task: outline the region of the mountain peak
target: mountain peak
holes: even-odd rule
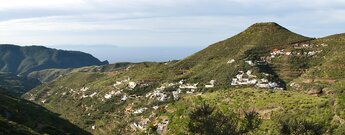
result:
[[[268,31],[273,32],[277,30],[289,30],[285,28],[277,23],[273,22],[262,22],[260,23],[256,23],[247,28],[245,31],[253,32],[256,31]]]
[[[257,25],[258,26],[280,26],[278,23],[274,22],[259,22],[254,24],[252,25],[255,26]]]

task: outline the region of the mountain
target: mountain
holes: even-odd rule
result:
[[[48,48],[41,46],[26,46],[22,47],[13,45],[0,45],[0,66],[1,72],[9,72],[20,75],[26,75],[31,72],[51,68],[75,68],[84,66],[97,65],[101,65],[108,64],[108,61],[102,62],[96,58],[91,55],[82,52],[72,51],[67,51]]]
[[[191,118],[189,116],[197,106],[207,103],[215,107],[222,113],[229,114],[236,112],[242,116],[248,111],[256,111],[262,120],[262,125],[251,134],[279,134],[290,129],[289,124],[305,125],[308,129],[303,130],[312,130],[321,129],[314,134],[345,134],[345,96],[344,92],[345,86],[344,76],[345,66],[343,55],[345,39],[342,34],[316,39],[303,36],[290,31],[276,23],[269,22],[254,24],[242,32],[228,39],[216,43],[182,60],[165,62],[145,62],[125,65],[113,70],[95,70],[91,72],[78,71],[70,72],[52,81],[39,86],[22,97],[43,106],[84,129],[94,134],[142,134],[146,133],[171,134],[194,134],[188,129]],[[49,71],[43,71],[39,74],[49,73]],[[100,66],[99,69],[107,66]]]
[[[0,68],[1,76],[0,86],[8,88],[16,93],[24,93],[31,89],[39,84],[37,79],[30,77],[26,76],[32,72],[52,68],[76,68],[86,66],[97,65],[101,65],[108,64],[108,61],[101,62],[96,58],[89,54],[81,52],[75,51],[68,51],[53,49],[41,46],[25,46],[23,47],[14,45],[2,44],[0,47]],[[8,74],[10,76],[4,76]]]
[[[0,129],[0,134],[29,134],[27,135],[36,134],[50,134],[54,135],[73,134],[87,135],[91,133],[89,133],[70,123],[68,121],[61,118],[56,114],[51,112],[48,110],[40,106],[25,100],[9,95],[4,89],[0,88]]]
[[[238,70],[247,70],[239,68],[245,68],[243,64],[245,59],[251,60],[250,56],[251,57],[260,57],[257,56],[268,52],[275,48],[283,48],[297,42],[302,42],[307,41],[312,39],[292,32],[276,23],[270,22],[268,23],[258,23],[254,24],[248,28],[244,31],[230,38],[216,43],[180,61],[171,67],[175,70],[186,70],[190,71],[186,75],[190,79],[197,81],[203,81],[205,82],[215,78],[218,80],[219,85],[228,86],[230,80],[229,76],[234,76]],[[231,60],[240,61],[242,60],[242,63],[230,64],[226,63]],[[206,79],[199,80],[204,77]],[[277,74],[272,72],[271,72],[271,74]]]

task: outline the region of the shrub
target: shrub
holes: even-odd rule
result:
[[[238,135],[248,133],[258,128],[261,123],[261,119],[258,117],[258,113],[254,112],[255,111],[245,112],[244,116],[245,117],[241,119],[238,114],[234,113],[230,113],[230,115],[226,115],[220,111],[216,109],[205,103],[202,103],[204,104],[198,107],[193,111],[189,114],[190,120],[188,124],[189,131],[196,134],[219,135]]]
[[[321,135],[326,132],[325,128],[326,130],[325,124],[312,121],[310,121],[303,119],[291,118],[293,119],[283,119],[279,120],[279,127],[280,125],[279,132],[283,135],[297,135],[301,134],[308,135]]]

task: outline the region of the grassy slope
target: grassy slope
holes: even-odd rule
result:
[[[318,66],[313,67],[307,70],[305,74],[298,78],[292,82],[300,84],[306,87],[319,86],[324,88],[324,92],[330,92],[335,94],[337,98],[337,104],[339,105],[336,110],[336,111],[341,118],[345,119],[345,112],[343,111],[345,108],[345,78],[344,79],[345,73],[345,53],[344,55],[345,47],[344,45],[345,41],[345,34],[338,34],[318,39],[312,42],[317,43],[326,43],[329,45],[323,53],[324,56],[320,60]],[[305,81],[310,80],[312,81]]]
[[[11,94],[16,95],[21,95],[26,92],[32,89],[40,84],[41,84],[39,80],[32,78],[19,76],[9,73],[0,73],[0,87],[5,88],[12,91]]]
[[[36,135],[40,134],[34,131],[30,128],[26,127],[28,126],[21,125],[15,122],[6,120],[6,119],[1,116],[0,117],[0,134],[4,134],[19,135]]]
[[[35,78],[39,79],[41,82],[47,83],[54,80],[55,79],[64,75],[65,75],[76,72],[106,72],[115,71],[126,67],[130,65],[133,65],[133,63],[114,63],[116,64],[111,64],[103,66],[92,66],[77,68],[58,69],[48,69],[37,71],[35,71],[29,74],[28,77]]]
[[[167,116],[171,119],[171,123],[169,126],[169,134],[187,134],[188,115],[194,107],[201,105],[204,101],[218,108],[226,114],[230,110],[240,113],[242,110],[256,110],[264,119],[263,123],[257,131],[255,131],[255,134],[278,134],[277,124],[274,120],[280,117],[297,116],[303,117],[310,120],[319,121],[317,122],[323,121],[330,122],[335,113],[333,111],[334,107],[333,102],[333,97],[321,96],[323,97],[314,97],[302,93],[290,91],[271,91],[247,88],[245,89],[232,89],[222,90],[215,92],[208,93],[198,96],[189,96],[175,103],[169,104],[169,109],[173,111],[162,114]],[[330,123],[338,126],[338,122]]]
[[[35,134],[39,133],[43,134],[43,133],[60,135],[63,134],[89,134],[89,133],[68,122],[67,120],[62,119],[56,114],[51,112],[40,106],[22,99],[17,98],[9,95],[2,89],[0,89],[0,121],[2,130],[0,130],[0,133],[17,134]]]

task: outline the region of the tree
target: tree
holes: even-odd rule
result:
[[[325,127],[326,126],[322,123],[319,123],[311,121],[308,121],[304,119],[291,118],[293,119],[283,119],[279,120],[280,129],[279,132],[283,135],[297,135],[301,134],[306,135],[321,135],[326,132]]]
[[[226,115],[220,111],[215,109],[215,108],[205,103],[203,103],[203,104],[190,113],[189,116],[190,120],[188,124],[189,131],[196,134],[207,135],[238,135],[250,132],[258,128],[261,123],[261,119],[258,117],[258,113],[254,112],[255,111],[245,112],[244,118],[241,119],[238,114],[234,113],[230,113],[230,115]]]

